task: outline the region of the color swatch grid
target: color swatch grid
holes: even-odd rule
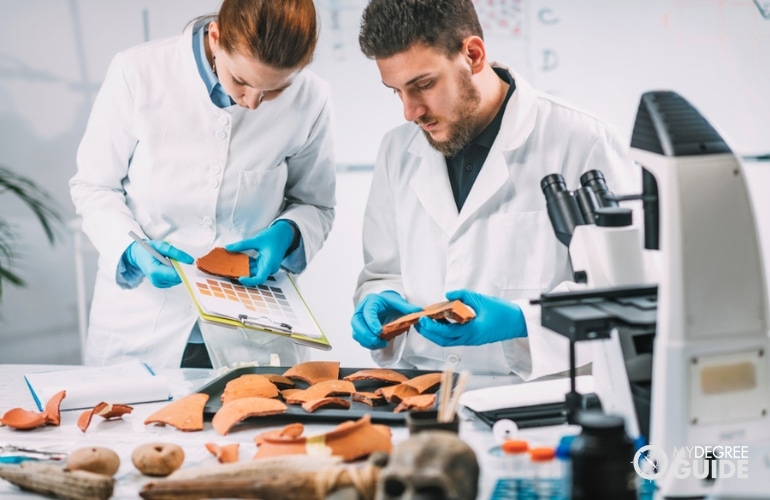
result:
[[[199,310],[202,320],[228,327],[243,327],[291,336],[297,342],[305,342],[314,347],[329,348],[329,343],[311,313],[291,277],[283,269],[271,276],[261,285],[254,287],[244,286],[237,281],[208,274],[198,269],[195,264],[185,264],[178,261],[173,262]]]
[[[278,286],[260,285],[256,287],[246,287],[242,285],[208,278],[195,283],[200,294],[228,301],[238,302],[255,317],[265,316],[292,324],[297,320],[297,316],[291,307],[282,289]],[[276,279],[271,277],[268,281]]]

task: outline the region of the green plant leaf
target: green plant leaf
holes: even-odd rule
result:
[[[58,210],[54,199],[30,179],[17,174],[7,167],[0,164],[0,195],[10,192],[15,195],[32,210],[42,227],[48,240],[52,245],[57,239],[56,227],[63,225],[63,219]],[[13,269],[13,262],[15,258],[15,253],[13,247],[15,236],[13,228],[6,221],[0,220],[0,297],[2,296],[3,286],[6,282],[16,286],[25,286],[25,282]]]
[[[5,166],[0,165],[0,195],[6,192],[10,192],[14,194],[30,208],[36,216],[44,231],[50,243],[54,243],[57,237],[54,228],[54,224],[63,224],[63,219],[56,207],[55,201],[50,195],[31,180],[17,174]]]

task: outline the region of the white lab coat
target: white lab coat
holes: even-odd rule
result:
[[[548,216],[540,180],[549,173],[562,173],[570,190],[580,188],[579,175],[590,169],[603,170],[609,186],[617,195],[640,191],[641,173],[628,156],[628,146],[605,123],[537,91],[512,72],[517,87],[507,105],[500,131],[459,215],[452,194],[444,157],[431,148],[417,124],[407,123],[389,132],[383,140],[374,171],[363,227],[364,263],[354,298],[356,304],[368,294],[390,289],[399,292],[411,303],[423,306],[444,300],[446,291],[464,288],[510,300],[523,308],[529,337],[479,346],[443,348],[429,341],[413,329],[389,343],[386,349],[372,351],[373,358],[380,366],[442,370],[447,362],[476,373],[507,374],[513,372],[528,380],[569,368],[567,339],[541,327],[539,309],[528,301],[572,278],[567,249],[556,238]]]
[[[335,185],[330,99],[327,85],[307,69],[275,100],[264,102],[254,111],[235,105],[221,110],[212,103],[193,59],[191,26],[179,37],[146,43],[118,54],[112,61],[96,99],[77,156],[77,174],[70,180],[71,194],[77,212],[82,218],[82,227],[100,254],[90,318],[86,354],[86,364],[102,365],[136,357],[156,368],[177,367],[197,315],[184,285],[165,289],[154,288],[147,280],[120,285],[116,274],[121,256],[132,241],[128,235],[130,230],[148,238],[166,241],[198,258],[215,247],[252,236],[278,218],[289,219],[300,227],[306,263],[320,250],[334,219]]]

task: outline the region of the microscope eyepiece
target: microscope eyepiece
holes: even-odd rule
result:
[[[590,170],[581,175],[580,180],[581,186],[582,186],[593,191],[600,207],[617,207],[618,203],[614,195],[609,189],[603,174],[600,170]]]
[[[547,211],[558,240],[568,246],[575,227],[586,223],[575,195],[566,188],[566,182],[561,174],[549,174],[541,180],[541,187],[545,196]]]

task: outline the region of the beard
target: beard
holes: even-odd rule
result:
[[[480,94],[472,83],[470,71],[463,71],[460,76],[460,99],[455,108],[456,119],[447,123],[449,131],[447,141],[438,141],[433,139],[429,132],[423,130],[424,135],[431,146],[446,157],[452,157],[464,148],[475,136],[476,128],[475,117],[481,98]],[[436,120],[431,116],[425,116],[415,123],[430,123]]]

